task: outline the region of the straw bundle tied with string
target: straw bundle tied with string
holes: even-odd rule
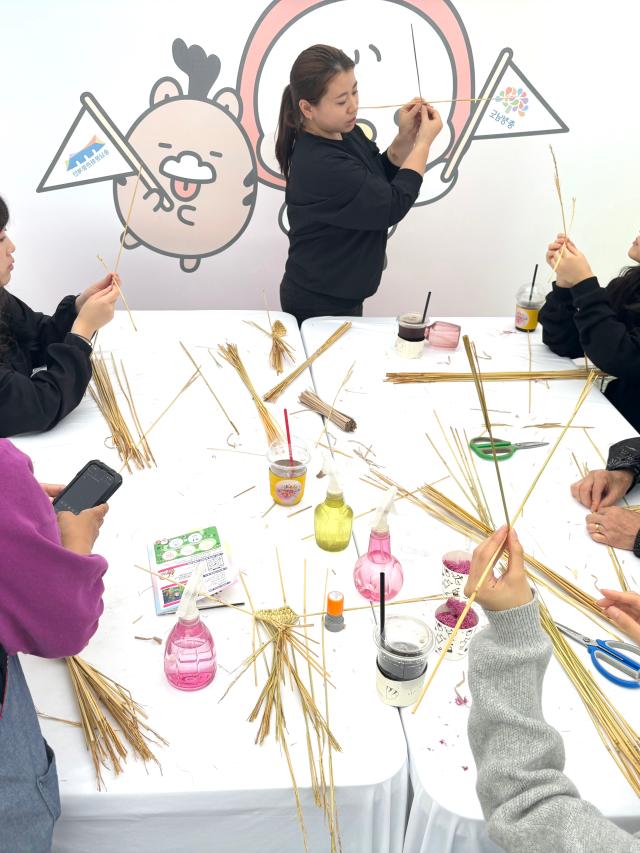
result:
[[[92,380],[88,389],[90,394],[109,427],[113,444],[127,470],[131,472],[131,462],[139,469],[155,465],[155,459],[142,431],[133,396],[122,360],[119,371],[113,354],[111,355],[112,367],[122,394],[126,400],[139,440],[135,441],[120,408],[107,366],[101,351],[95,352],[91,356],[92,370]],[[120,374],[120,370],[124,379],[124,385]]]
[[[601,371],[584,368],[576,368],[567,370],[547,371],[521,371],[499,372],[485,372],[482,376],[483,382],[558,380],[584,380],[593,373],[596,379],[608,375]],[[395,384],[453,382],[466,382],[473,381],[473,372],[388,372],[385,381]]]
[[[331,421],[331,415],[334,411],[334,407],[342,390],[351,379],[355,365],[355,361],[349,368],[338,387],[333,399],[328,416],[324,419],[321,431],[315,443],[316,449],[320,444],[323,434],[326,436],[327,444],[331,445],[330,438],[327,427],[327,421]]]
[[[221,345],[218,346],[218,352],[235,370],[249,392],[257,409],[269,443],[270,444],[283,438],[282,432],[276,423],[255,389],[239,354],[237,345],[230,343],[225,346]]]
[[[319,348],[287,377],[262,396],[265,402],[274,402],[298,376],[299,376],[321,355],[346,333],[351,328],[352,323],[348,321],[339,326]]]
[[[118,776],[123,771],[122,762],[126,761],[127,749],[120,736],[119,731],[131,747],[133,753],[145,762],[154,761],[160,768],[160,763],[149,747],[149,742],[168,746],[168,742],[146,724],[147,715],[143,709],[133,698],[128,690],[100,672],[78,656],[64,658],[81,713],[81,724],[87,747],[91,754],[96,774],[98,790],[102,789],[104,782],[102,775],[103,768],[110,769]],[[109,718],[114,721],[116,728],[111,725]]]
[[[506,504],[497,458],[494,451],[494,461],[506,520],[509,527],[513,526],[521,514],[528,499],[557,448],[590,391],[595,377],[591,374],[587,380],[567,425],[561,432],[516,512],[510,520]],[[416,712],[456,635],[463,621],[473,604],[479,591],[496,562],[502,550],[501,545],[489,561],[482,573],[479,582],[469,598],[439,657],[428,678],[412,711]],[[484,417],[486,426],[489,436],[493,443],[490,423],[476,357],[469,339],[465,336],[464,341]]]
[[[325,402],[312,391],[308,389],[300,393],[299,400],[300,403],[312,411],[318,413],[333,423],[340,429],[345,432],[352,432],[356,430],[357,426],[356,421],[351,417],[337,410]]]
[[[245,323],[254,327],[272,339],[272,346],[270,351],[269,360],[270,365],[279,375],[284,371],[284,359],[287,358],[293,363],[295,360],[293,356],[294,348],[283,339],[287,333],[287,329],[279,319],[271,325],[271,331],[268,331],[254,321],[244,321]]]
[[[272,339],[272,344],[269,359],[270,366],[279,374],[283,372],[285,359],[289,359],[292,363],[296,362],[293,356],[294,348],[284,340],[287,330],[283,323],[279,320],[272,324],[267,302],[265,290],[263,292],[263,297],[270,330],[269,332],[253,321],[243,321],[246,323],[253,326]]]

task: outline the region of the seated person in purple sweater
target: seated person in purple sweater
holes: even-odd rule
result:
[[[63,487],[43,486],[35,480],[30,460],[7,440],[0,439],[0,575],[2,586],[0,601],[0,853],[43,853],[50,850],[54,822],[61,813],[54,754],[41,734],[34,706],[18,658],[18,652],[49,658],[72,656],[82,651],[95,631],[102,611],[103,577],[107,567],[105,560],[91,551],[108,506],[104,505],[75,515],[67,512],[56,515],[50,501]]]
[[[547,261],[553,269],[559,260],[556,271],[557,279],[540,312],[540,321],[543,327],[543,342],[556,354],[572,358],[586,356],[601,370],[616,378],[607,385],[604,394],[635,429],[640,432],[640,395],[637,390],[640,380],[640,267],[637,263],[625,269],[604,288],[600,286],[585,256],[561,234],[547,249]],[[627,254],[633,261],[640,262],[640,238],[635,238]],[[564,243],[567,247],[559,258]]]
[[[502,527],[474,550],[465,596],[475,590],[486,566],[501,544],[509,553],[507,572],[496,578],[491,571],[477,595],[490,624],[472,640],[469,655],[469,684],[473,700],[468,723],[469,742],[477,765],[477,792],[487,824],[489,837],[507,853],[597,853],[640,853],[640,837],[632,836],[605,818],[593,805],[581,799],[578,790],[564,773],[564,749],[561,735],[544,720],[541,700],[542,684],[551,653],[551,642],[541,625],[537,599],[531,589],[524,568],[523,551],[515,531]],[[635,643],[640,642],[640,594],[602,590],[606,597],[597,604]]]
[[[91,339],[97,330],[113,319],[115,303],[119,295],[118,276],[114,286],[111,272],[77,296],[65,296],[52,317],[32,311],[25,303],[5,290],[11,279],[16,248],[5,230],[10,216],[6,203],[0,196],[0,436],[5,437],[26,432],[49,430],[80,403],[91,377]],[[47,368],[34,373],[34,368]]]

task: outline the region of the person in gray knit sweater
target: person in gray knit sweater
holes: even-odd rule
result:
[[[487,615],[489,626],[474,637],[469,652],[469,685],[473,699],[468,726],[469,739],[477,767],[477,791],[492,841],[510,853],[640,853],[640,837],[631,835],[603,817],[593,805],[581,799],[576,787],[564,774],[564,749],[561,735],[544,720],[541,704],[542,681],[551,655],[551,644],[539,621],[539,605],[525,575],[522,548],[514,530],[503,527],[482,543],[474,552],[465,594],[469,596],[478,584],[483,571],[502,542],[509,553],[508,568],[499,578],[490,572],[476,599]],[[597,604],[635,641],[640,643],[640,594],[602,590],[606,597]]]

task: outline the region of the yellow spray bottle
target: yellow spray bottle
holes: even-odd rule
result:
[[[353,516],[353,510],[345,503],[343,493],[337,478],[337,471],[335,463],[331,458],[325,456],[323,464],[323,473],[329,476],[329,482],[325,501],[317,506],[314,513],[314,523],[315,539],[318,546],[324,550],[335,552],[343,550],[348,546],[351,537]]]

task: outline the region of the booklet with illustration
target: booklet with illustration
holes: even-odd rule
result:
[[[208,595],[216,595],[223,599],[222,603],[214,601],[209,598],[200,598],[198,602],[199,608],[206,608],[224,606],[224,602],[235,604],[244,603],[235,600],[238,596],[237,590],[231,586],[237,579],[236,573],[231,568],[229,556],[222,545],[218,530],[215,526],[211,526],[170,537],[159,539],[148,546],[148,552],[150,568],[153,573],[152,578],[155,605],[157,614],[172,613],[176,611],[185,587],[196,565],[202,564],[203,588]]]

